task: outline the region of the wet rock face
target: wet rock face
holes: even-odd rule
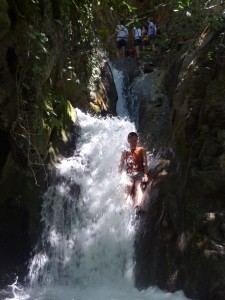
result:
[[[6,159],[9,151],[10,150],[9,135],[7,132],[1,131],[0,132],[0,145],[1,143],[0,152],[0,169],[4,166],[5,162]]]
[[[107,111],[104,112],[108,114],[116,115],[116,105],[118,98],[114,81],[110,67],[108,63],[104,59],[101,64],[100,70],[101,70],[100,76],[102,84],[101,83],[99,91],[101,92],[105,105],[106,103]]]
[[[164,148],[168,148],[170,137],[170,114],[168,102],[168,98],[163,91],[162,84],[162,79],[164,75],[164,72],[160,70],[156,70],[149,74],[143,74],[136,78],[134,82],[131,87],[131,91],[133,95],[134,99],[138,99],[137,112],[138,117],[136,121],[138,130],[141,134],[141,139],[145,144],[146,148],[150,151],[158,152],[163,151]]]
[[[98,76],[93,76],[96,78],[91,78],[89,86],[91,97],[91,104],[94,108],[96,112],[102,115],[102,116],[111,115],[115,116],[117,114],[116,109],[116,105],[118,97],[114,80],[110,66],[104,53],[97,51],[96,54],[96,58],[99,62],[97,68],[95,68],[95,72],[98,73]]]
[[[6,1],[5,0],[1,0],[0,3],[0,39],[8,32],[10,25],[10,20],[8,16],[7,9],[8,11],[8,5]]]
[[[224,99],[225,87],[224,83],[225,73],[220,64],[207,59],[207,54],[213,45],[217,44],[219,37],[206,35],[201,47],[192,52],[186,52],[180,56],[170,69],[166,77],[170,105],[171,119],[170,125],[172,136],[173,156],[170,169],[167,175],[161,183],[156,201],[151,202],[145,233],[139,240],[136,252],[137,256],[136,277],[137,286],[144,288],[152,284],[171,290],[183,289],[190,298],[206,300],[224,299],[225,258],[224,243],[224,234],[225,214],[224,203],[225,199],[224,186],[224,163],[225,151],[224,136],[225,104]]]
[[[185,205],[183,209],[185,226],[184,231],[192,235],[187,241],[185,252],[184,274],[186,278],[186,289],[193,293],[197,291],[202,299],[221,299],[221,292],[224,288],[220,278],[225,276],[224,269],[224,243],[223,234],[221,230],[221,225],[224,221],[224,203],[225,197],[223,185],[224,172],[223,163],[225,147],[224,142],[221,138],[224,126],[224,102],[221,95],[225,92],[223,83],[224,73],[219,74],[215,77],[211,75],[214,73],[210,65],[200,69],[196,66],[188,79],[191,92],[185,94],[185,102],[181,106],[175,102],[176,110],[181,113],[177,115],[173,124],[175,143],[179,142],[183,148],[177,147],[180,157],[186,157],[188,163],[188,167],[185,171],[186,163],[182,172],[186,178],[186,181],[179,180],[183,185],[184,201]],[[190,263],[187,258],[192,254],[196,263]],[[182,87],[185,88],[186,79],[180,87],[180,92],[182,95]],[[207,269],[210,274],[210,278],[205,275]],[[216,212],[220,217],[212,217]],[[175,101],[179,99],[179,97],[175,97]],[[197,64],[201,64],[200,60]],[[206,217],[208,213],[210,217]]]
[[[165,72],[161,70],[154,70],[154,72],[146,73],[144,69],[146,62],[144,58],[139,60],[135,58],[124,58],[126,59],[113,61],[113,63],[118,70],[122,71],[124,75],[123,79],[124,83],[124,93],[126,98],[130,119],[131,121],[135,123],[137,130],[140,135],[140,142],[145,146],[148,151],[154,150],[156,152],[168,147],[170,136],[169,130],[170,128],[170,114],[168,102],[168,98],[163,91],[163,83]]]

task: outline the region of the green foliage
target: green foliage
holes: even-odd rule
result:
[[[35,30],[30,24],[29,29],[27,32],[28,37],[32,40],[33,40],[32,46],[33,50],[34,51],[40,54],[44,54],[44,55],[49,53],[47,49],[46,45],[48,41],[48,38],[44,32],[40,32],[36,30]],[[38,55],[36,58],[39,59]]]
[[[138,9],[137,8],[133,6],[132,6],[126,1],[108,1],[108,5],[111,10],[114,10],[119,12],[124,11],[128,11],[129,13],[133,13],[133,12]]]
[[[63,97],[56,94],[52,92],[51,91],[48,95],[47,99],[44,100],[39,102],[39,106],[42,113],[42,115],[46,122],[48,124],[52,127],[56,127],[56,129],[61,129],[63,126],[63,124],[56,112],[57,108],[57,106],[65,106],[65,102],[66,103]]]
[[[210,25],[213,30],[217,32],[220,32],[225,29],[225,15],[220,13],[221,14],[217,14],[213,15],[212,19],[211,20]]]
[[[217,44],[216,45],[216,54],[217,58],[221,60],[222,59],[224,59],[225,55],[225,43],[221,41],[221,42]]]
[[[22,86],[27,90],[31,90],[31,89],[30,85],[24,82],[23,81]]]
[[[44,124],[49,130],[55,128],[59,130],[65,129],[66,120],[67,102],[63,97],[57,95],[51,91],[46,97],[41,95],[44,84],[48,85],[47,80],[52,70],[51,62],[49,64],[49,56],[58,54],[53,52],[51,40],[49,41],[53,29],[48,27],[49,21],[45,22],[51,6],[55,25],[54,38],[60,38],[59,43],[63,48],[57,72],[63,72],[63,78],[76,80],[84,83],[88,83],[90,78],[99,62],[94,60],[94,54],[98,41],[96,35],[95,11],[96,7],[104,7],[106,11],[114,11],[117,16],[126,16],[137,9],[130,4],[130,1],[104,0],[58,0],[50,1],[51,4],[47,4],[47,1],[35,0],[28,0],[28,4],[24,7],[29,8],[29,16],[23,19],[30,23],[24,40],[28,41],[24,53],[24,62],[18,70],[17,79],[18,117],[13,128],[13,134],[15,138],[24,150],[25,157],[28,157],[29,165],[37,161],[41,162],[40,148],[37,141],[43,130]],[[108,38],[108,28],[103,28],[97,33],[104,39]],[[138,16],[133,17],[133,24],[138,22]],[[36,158],[30,154],[35,149]]]
[[[222,65],[224,64],[225,54],[225,41],[224,36],[225,38],[225,34],[223,31],[217,38],[214,44],[214,46],[212,50],[210,51],[208,51],[207,56],[208,60],[212,61],[216,61],[219,65],[222,64]]]
[[[224,56],[225,50],[224,34],[225,26],[225,15],[222,13],[215,13],[211,15],[210,25],[210,29],[216,32],[217,34],[220,33],[214,47],[213,51],[209,51],[207,54],[207,56],[208,60],[213,61],[213,60],[216,61],[220,62],[220,61],[224,60],[225,54]]]
[[[126,26],[129,26],[127,27],[131,26],[135,27],[140,28],[142,27],[142,23],[140,18],[136,15],[131,18],[129,20],[126,24]]]
[[[174,11],[177,12],[181,12],[186,11],[186,16],[190,17],[192,14],[191,15],[190,11],[186,10],[190,7],[191,3],[190,0],[179,0],[181,1],[176,1],[174,5],[175,5]]]
[[[213,59],[213,52],[211,51],[210,50],[207,54],[207,56],[208,60],[212,61]]]
[[[107,28],[101,28],[98,32],[99,35],[102,41],[105,42],[108,40],[109,33],[109,29]]]
[[[181,0],[179,1],[178,2],[178,9],[182,9],[181,10],[186,8],[189,7],[190,3],[190,0]]]
[[[40,103],[41,111],[42,109],[42,115],[45,121],[45,123],[49,125],[52,129],[56,129],[57,133],[64,132],[65,137],[66,135],[66,131],[71,124],[75,121],[74,118],[73,113],[74,109],[69,101],[64,99],[62,96],[58,95],[53,92],[50,92],[47,99],[46,99]]]

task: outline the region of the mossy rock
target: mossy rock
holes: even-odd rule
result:
[[[54,162],[57,160],[57,156],[63,154],[64,156],[68,156],[73,153],[75,146],[75,142],[78,134],[79,128],[77,124],[77,114],[75,109],[70,102],[71,101],[66,101],[66,105],[65,106],[61,106],[61,110],[59,107],[58,110],[59,110],[61,126],[57,128],[54,128],[54,129],[51,136],[51,142],[49,146],[49,156],[51,161]]]
[[[90,104],[89,91],[83,86],[79,83],[74,81],[74,80],[69,81],[64,79],[59,80],[56,85],[56,90],[59,95],[63,95],[65,98],[69,100],[73,107],[76,107],[86,112],[90,110]]]
[[[8,33],[10,26],[10,20],[8,16],[8,5],[6,1],[4,0],[0,0],[0,39],[2,39],[5,34]]]

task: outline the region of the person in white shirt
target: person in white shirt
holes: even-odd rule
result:
[[[122,20],[120,20],[120,24],[118,26],[117,24],[116,31],[117,36],[116,40],[117,54],[117,58],[124,58],[125,56],[125,50],[127,46],[128,34],[128,30],[124,25],[124,21]]]
[[[140,28],[138,28],[134,27],[133,31],[134,41],[134,45],[137,59],[141,58],[140,57],[140,47],[142,43],[142,33]]]

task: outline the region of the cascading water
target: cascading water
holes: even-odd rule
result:
[[[61,161],[57,168],[59,175],[57,185],[51,187],[45,196],[42,217],[45,227],[43,238],[45,252],[37,253],[32,262],[30,273],[31,281],[35,286],[36,282],[78,287],[85,290],[94,286],[104,287],[108,284],[121,284],[121,278],[129,281],[132,266],[132,228],[129,224],[129,213],[122,205],[122,186],[117,170],[119,155],[126,139],[126,130],[132,130],[134,126],[127,121],[109,118],[103,120],[86,115],[78,110],[78,117],[82,131],[80,139],[73,157]]]
[[[13,298],[6,299],[59,300],[135,300],[144,299],[158,300],[165,299],[185,299],[182,292],[172,294],[163,292],[154,287],[141,292],[133,287],[133,258],[134,226],[135,222],[131,208],[127,207],[123,202],[124,183],[117,170],[119,160],[121,152],[126,146],[127,133],[135,130],[134,125],[125,117],[127,111],[120,96],[118,104],[122,109],[121,118],[101,118],[93,117],[78,110],[78,117],[81,133],[73,156],[62,160],[57,166],[57,178],[44,197],[42,213],[43,230],[41,247],[37,251],[31,262],[29,276],[29,288],[18,290],[13,289]],[[118,86],[118,93],[122,96],[122,88]],[[114,76],[120,74],[114,69]]]

